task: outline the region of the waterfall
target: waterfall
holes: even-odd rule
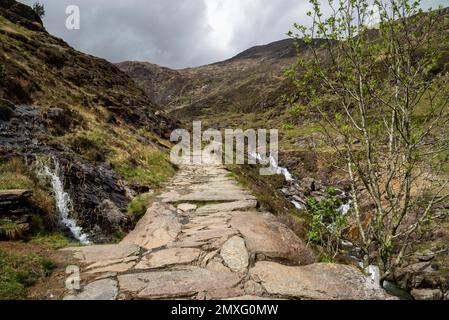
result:
[[[82,232],[82,228],[77,225],[76,220],[70,217],[71,199],[68,193],[64,191],[63,184],[60,175],[60,168],[59,163],[56,158],[53,157],[52,160],[54,169],[51,169],[50,165],[47,163],[40,162],[38,166],[37,173],[39,177],[43,177],[49,179],[52,187],[56,204],[57,212],[59,216],[59,221],[61,225],[68,228],[72,234],[74,238],[78,240],[82,244],[90,244],[87,234]]]
[[[276,170],[276,174],[281,175],[283,175],[286,181],[289,182],[295,181],[294,180],[292,175],[287,168],[281,167],[278,164],[278,163],[275,158],[271,155],[266,160],[266,156],[262,156],[261,154],[257,153],[250,153],[249,156],[257,160],[261,163],[265,163],[268,159],[270,166]]]

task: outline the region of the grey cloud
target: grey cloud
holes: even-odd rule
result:
[[[309,0],[128,0],[40,0],[46,7],[45,27],[53,34],[62,38],[75,48],[84,52],[108,59],[112,62],[131,60],[147,61],[174,68],[196,66],[226,59],[252,46],[286,38],[285,33],[292,29],[293,22],[304,22]],[[68,5],[79,5],[81,13],[81,30],[66,30],[65,25],[66,16],[65,10]],[[427,5],[446,4],[449,0],[423,0]],[[31,4],[37,0],[20,0],[27,4]],[[215,8],[214,14],[211,14],[211,8]]]

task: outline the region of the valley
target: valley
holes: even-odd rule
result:
[[[343,152],[347,139],[322,118],[320,113],[307,105],[318,106],[336,118],[341,111],[334,94],[318,89],[320,98],[312,102],[298,95],[298,80],[290,75],[297,70],[298,56],[307,61],[317,56],[324,57],[326,68],[331,60],[323,49],[328,41],[315,39],[310,42],[288,39],[253,47],[227,60],[195,68],[171,69],[147,62],[128,61],[115,64],[78,51],[47,32],[40,17],[29,7],[13,0],[0,1],[0,299],[99,300],[180,299],[205,300],[260,300],[393,300],[398,299],[449,300],[449,237],[448,202],[441,202],[434,208],[428,223],[415,237],[403,263],[384,279],[373,254],[366,265],[360,244],[360,227],[353,216],[354,204],[360,204],[362,212],[371,212],[375,206],[362,182],[355,191]],[[264,176],[259,174],[260,165],[224,165],[216,157],[203,164],[178,165],[170,161],[170,151],[174,144],[169,135],[176,129],[191,130],[193,121],[201,121],[203,129],[277,129],[279,133],[279,161],[276,175]],[[433,48],[442,54],[432,66],[428,81],[447,75],[449,68],[449,44],[442,40]],[[66,287],[65,267],[79,266],[81,288],[74,290]],[[449,176],[447,151],[435,163],[447,169],[437,176],[428,166],[423,184]],[[370,109],[368,131],[376,132],[379,141],[385,137],[375,125],[381,121],[385,110]],[[447,138],[444,128],[425,141],[426,145]],[[364,139],[353,139],[354,150],[363,150]],[[428,106],[422,102],[418,114],[412,114],[419,120],[426,118],[419,113]],[[441,31],[440,38],[448,40],[449,27]],[[441,15],[447,20],[449,15],[446,8]]]

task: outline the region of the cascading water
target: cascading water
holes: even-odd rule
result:
[[[50,164],[46,163],[40,162],[37,167],[38,167],[37,172],[38,176],[43,177],[49,179],[52,187],[55,199],[57,212],[59,216],[59,221],[61,225],[68,228],[72,234],[74,238],[78,240],[82,244],[89,244],[90,242],[87,235],[82,232],[82,228],[77,225],[76,220],[70,218],[70,213],[71,201],[70,197],[68,193],[64,191],[63,185],[62,181],[60,177],[60,168],[59,163],[56,158],[52,158],[52,165],[54,169],[51,168]]]

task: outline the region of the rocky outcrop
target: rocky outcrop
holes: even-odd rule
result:
[[[258,262],[254,268],[250,270],[251,278],[260,283],[267,291],[270,295],[311,300],[336,300],[387,299],[390,297],[377,284],[354,267],[350,266],[334,264],[314,264],[301,267],[291,267],[269,262]]]
[[[0,0],[0,13],[6,17],[13,22],[21,25],[31,30],[44,31],[42,20],[40,18],[32,8],[28,6],[14,0]]]

